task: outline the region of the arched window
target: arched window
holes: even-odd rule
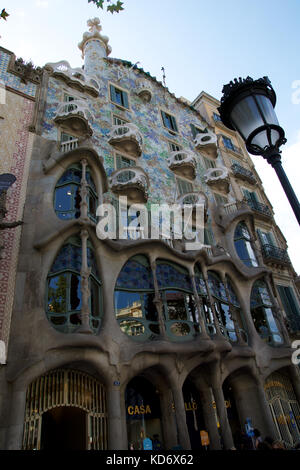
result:
[[[279,334],[279,330],[273,312],[273,306],[272,302],[267,285],[264,281],[259,280],[254,283],[251,294],[251,313],[254,323],[256,329],[263,340],[269,343],[274,344],[279,344],[283,342],[281,335]]]
[[[61,177],[57,183],[55,188],[54,203],[54,208],[58,217],[64,220],[74,219],[80,217],[80,205],[81,201],[80,192],[82,176],[82,168],[81,164],[72,164]],[[94,181],[91,175],[91,171],[88,166],[86,169],[86,178],[88,190],[87,202],[88,204],[88,215],[92,220],[96,221],[97,199],[97,193]]]
[[[119,274],[116,284],[114,297],[116,317],[122,331],[131,337],[137,340],[142,340],[151,339],[159,334],[158,315],[154,302],[155,292],[152,271],[147,258],[142,255],[138,255],[131,258],[124,266]]]
[[[64,333],[71,333],[76,331],[81,325],[81,312],[82,302],[81,279],[82,257],[82,245],[80,236],[71,236],[64,244],[60,250],[52,266],[47,279],[47,301],[46,310],[48,319],[55,329]],[[100,325],[101,303],[100,281],[92,246],[88,240],[87,245],[87,254],[88,266],[91,267],[91,273],[89,279],[89,284],[90,296],[89,300],[90,316],[90,326],[95,333],[98,331]]]
[[[191,280],[188,271],[183,267],[165,260],[157,260],[157,268],[156,273],[159,288],[164,307],[164,313],[166,329],[168,336],[174,339],[179,339],[199,333],[200,329],[199,324],[199,312],[195,302]]]
[[[226,279],[226,289],[224,284],[216,273],[208,272],[208,281],[210,292],[213,298],[216,314],[220,327],[220,329],[223,335],[233,342],[237,342],[237,336],[232,316],[234,313],[237,320],[239,329],[242,335],[245,335],[243,328],[244,327],[242,318],[240,304],[228,276]]]
[[[257,267],[258,263],[254,252],[252,247],[250,234],[246,225],[244,222],[240,222],[237,226],[234,235],[234,242],[237,253],[239,257],[244,264],[249,267]]]

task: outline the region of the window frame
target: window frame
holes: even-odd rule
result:
[[[159,108],[159,110],[161,121],[163,125],[163,128],[173,135],[179,135],[179,128],[177,122],[176,117],[168,111],[164,110],[166,109]],[[164,115],[170,118],[171,128],[167,126],[166,125]],[[174,125],[175,123],[175,127]]]
[[[111,103],[119,108],[123,110],[130,111],[131,111],[130,99],[129,98],[130,94],[129,90],[127,90],[123,88],[118,85],[116,85],[112,82],[108,82],[109,94],[109,98]],[[121,95],[121,104],[113,99],[114,97],[115,90],[117,90]],[[114,88],[114,92],[112,91]]]

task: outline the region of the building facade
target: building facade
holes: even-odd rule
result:
[[[208,433],[210,449],[229,449],[237,444],[237,434],[250,422],[264,434],[282,440],[288,449],[300,440],[300,380],[298,367],[292,363],[292,341],[298,338],[300,322],[298,279],[288,255],[286,241],[274,218],[272,207],[253,164],[237,134],[224,127],[218,115],[219,102],[204,91],[191,103],[174,95],[160,82],[135,64],[110,57],[111,49],[97,18],[88,21],[89,28],[79,45],[84,62],[83,68],[72,68],[68,62],[48,63],[41,69],[22,63],[11,52],[1,49],[1,77],[7,100],[1,109],[1,135],[5,136],[1,150],[1,170],[16,175],[16,183],[5,192],[6,204],[3,221],[23,220],[22,226],[1,229],[1,342],[4,352],[0,369],[0,449],[142,449],[145,437],[166,449],[202,449],[201,430]],[[197,235],[202,244],[196,249],[188,247],[189,239],[179,237],[175,230],[152,239],[144,228],[148,225],[159,226],[162,218],[152,208],[163,204],[174,205],[179,213],[186,203],[193,210],[199,204],[203,209],[203,229]],[[99,237],[99,209],[104,203],[117,215],[111,237]],[[191,228],[197,230],[195,211],[191,215]]]

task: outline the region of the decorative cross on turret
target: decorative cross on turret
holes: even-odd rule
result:
[[[92,33],[100,32],[102,30],[102,26],[100,24],[100,19],[96,17],[92,19],[89,19],[87,22],[88,28],[89,26],[89,31]]]

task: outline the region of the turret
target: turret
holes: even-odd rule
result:
[[[89,32],[84,32],[82,41],[77,45],[82,52],[82,57],[84,60],[84,70],[86,74],[90,75],[94,75],[101,70],[101,63],[102,59],[107,57],[111,52],[111,48],[108,44],[109,38],[101,34],[102,28],[99,18],[96,18],[88,20],[87,24],[89,28]]]

